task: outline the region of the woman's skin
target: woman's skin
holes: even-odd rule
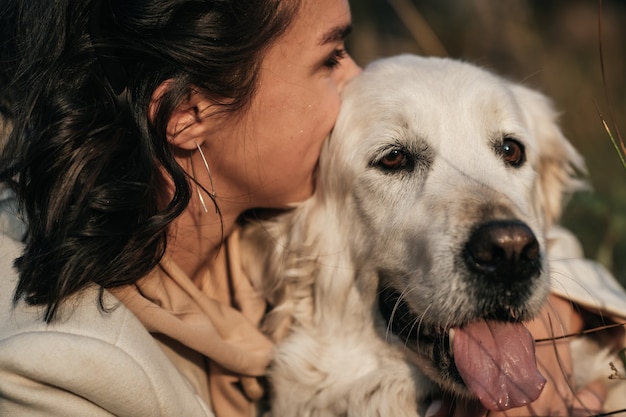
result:
[[[361,71],[345,51],[344,40],[352,23],[348,0],[304,0],[295,20],[285,34],[270,47],[262,62],[259,86],[248,111],[238,116],[223,114],[201,117],[214,110],[205,99],[196,94],[174,115],[168,127],[169,140],[178,147],[178,162],[210,192],[211,182],[196,143],[201,146],[211,172],[221,218],[216,212],[207,194],[203,195],[209,212],[204,211],[199,198],[195,192],[187,211],[174,223],[172,237],[168,243],[168,254],[193,279],[202,274],[205,268],[210,268],[222,241],[222,222],[224,236],[228,236],[233,229],[236,218],[244,211],[258,207],[285,207],[310,196],[313,190],[313,176],[322,143],[334,125],[340,107],[340,93],[346,83]]]
[[[564,372],[569,373],[573,365],[569,349],[569,339],[562,339],[554,342],[541,342],[536,345],[536,353],[540,371],[550,381],[558,381],[547,384],[539,400],[527,408],[523,407],[508,415],[527,415],[532,412],[550,415],[577,415],[586,416],[602,412],[602,403],[601,398],[606,397],[605,386],[598,382],[590,385],[581,391],[575,394],[563,377]],[[531,332],[536,339],[546,339],[580,332],[583,328],[584,323],[580,314],[574,310],[571,302],[556,296],[551,296],[548,304],[540,316],[528,325]]]
[[[193,94],[180,106],[168,124],[168,138],[176,148],[177,159],[182,167],[210,192],[215,192],[219,215],[215,209],[208,195],[202,192],[207,212],[195,192],[186,212],[173,223],[167,250],[168,255],[194,280],[213,268],[213,262],[224,238],[233,231],[237,217],[246,210],[259,207],[285,207],[310,196],[314,187],[313,176],[322,143],[332,128],[339,110],[341,92],[346,83],[361,71],[345,50],[344,41],[352,22],[348,0],[304,0],[292,26],[268,50],[262,62],[258,89],[248,109],[242,114],[211,114],[217,109],[198,94]],[[538,346],[537,357],[548,382],[540,398],[531,406],[508,411],[502,415],[564,415],[574,396],[555,357],[554,345]],[[561,323],[565,334],[580,329],[582,324],[568,301],[552,296],[551,302],[538,319],[528,325],[536,339],[550,336],[549,316],[553,327]],[[486,414],[484,410],[471,404],[457,404],[454,408],[445,399],[436,416]],[[579,393],[578,397],[591,410],[601,410],[602,390],[592,386]],[[558,356],[564,369],[572,369],[566,343],[557,343]],[[197,146],[201,147],[211,172],[210,178]],[[153,101],[158,100],[165,83],[154,94]]]

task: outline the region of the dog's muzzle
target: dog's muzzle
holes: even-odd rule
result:
[[[538,241],[529,227],[521,221],[491,221],[477,226],[470,234],[458,256],[462,259],[458,265],[464,265],[466,272],[462,275],[467,284],[467,302],[474,306],[472,316],[444,322],[436,317],[422,317],[430,311],[415,312],[404,298],[402,288],[394,288],[387,283],[381,282],[379,294],[379,309],[390,329],[403,340],[405,345],[429,362],[427,373],[439,383],[460,393],[468,392],[477,397],[490,410],[501,411],[526,404],[537,398],[546,382],[537,369],[534,353],[534,341],[520,321],[530,317],[526,304],[533,291],[533,283],[541,274],[541,253]],[[432,323],[444,323],[438,326]]]

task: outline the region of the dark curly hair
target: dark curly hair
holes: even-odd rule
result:
[[[156,266],[165,250],[169,224],[186,209],[191,195],[188,175],[175,161],[166,137],[166,125],[174,109],[194,90],[213,101],[224,111],[244,111],[255,91],[259,64],[266,49],[287,29],[299,7],[297,0],[54,0],[5,0],[0,15],[0,112],[10,132],[0,143],[0,181],[9,183],[15,191],[28,224],[23,255],[15,262],[20,275],[13,301],[46,306],[44,321],[51,322],[63,300],[93,283],[101,288],[100,306],[103,310],[102,289],[132,284]],[[166,80],[171,80],[152,117],[147,113],[155,89]],[[163,192],[165,174],[175,186],[172,194]]]

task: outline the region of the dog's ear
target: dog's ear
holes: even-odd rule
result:
[[[532,135],[536,138],[539,157],[536,168],[538,177],[535,194],[535,209],[544,216],[545,226],[549,227],[559,222],[565,205],[574,192],[585,189],[589,187],[585,178],[587,173],[586,167],[582,157],[565,137],[558,124],[558,116],[551,102],[545,95],[520,85],[514,85],[513,89],[523,112]]]

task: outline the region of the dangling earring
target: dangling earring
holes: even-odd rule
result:
[[[218,208],[216,202],[216,194],[214,185],[210,169],[208,163],[204,154],[199,144],[196,141],[195,144],[200,154],[208,174],[211,187],[210,195],[216,208],[216,213],[218,212]],[[196,187],[199,198],[204,211],[208,214],[208,210],[201,192],[201,188],[196,179]],[[192,173],[195,179],[196,176],[194,168],[193,159],[191,165]]]

